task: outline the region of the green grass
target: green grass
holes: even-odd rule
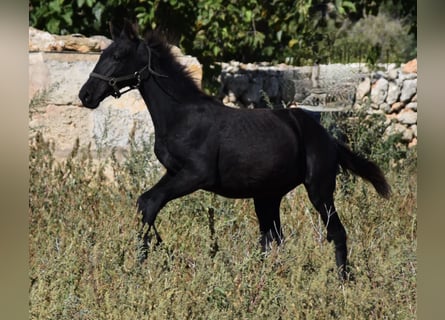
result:
[[[394,193],[390,201],[379,198],[371,186],[359,179],[339,175],[336,204],[348,233],[348,241],[354,281],[342,284],[336,276],[333,246],[325,240],[325,232],[301,185],[290,193],[282,202],[282,219],[286,238],[283,246],[273,249],[264,260],[259,253],[257,223],[251,200],[230,200],[201,191],[169,203],[158,216],[157,227],[164,241],[161,247],[150,251],[147,261],[141,265],[137,264],[139,219],[135,206],[137,196],[152,185],[162,175],[162,168],[153,164],[152,151],[132,151],[126,162],[120,163],[110,157],[99,166],[76,144],[71,158],[62,163],[54,162],[52,147],[37,134],[30,146],[29,241],[30,319],[315,319],[416,319],[416,170],[399,168],[386,172]],[[114,171],[114,181],[109,181],[105,176],[105,166]],[[213,210],[215,217],[214,226],[209,220],[209,210]],[[213,235],[210,226],[216,230]]]

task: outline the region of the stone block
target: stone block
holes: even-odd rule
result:
[[[364,97],[368,95],[371,89],[371,81],[369,77],[366,77],[358,84],[356,92],[356,99],[357,101],[361,101]]]
[[[371,89],[371,101],[376,104],[379,105],[384,102],[387,96],[388,92],[388,82],[389,81],[382,77],[381,76],[374,84]]]
[[[404,81],[403,84],[401,92],[400,101],[405,102],[405,103],[408,101],[416,94],[417,90],[417,78],[415,79],[409,79]]]
[[[401,89],[400,91],[400,86],[396,83],[392,81],[390,81],[388,87],[388,93],[386,98],[386,102],[390,105],[394,104],[398,99],[400,97]]]
[[[410,109],[405,109],[399,113],[397,117],[398,121],[403,124],[410,125],[416,124],[417,122],[417,112],[414,111]]]
[[[417,58],[414,59],[404,64],[401,69],[403,73],[417,73]]]
[[[397,113],[399,112],[404,108],[405,104],[401,102],[396,102],[391,105],[391,113]]]

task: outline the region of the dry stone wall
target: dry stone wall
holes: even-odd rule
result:
[[[221,84],[221,93],[224,103],[241,107],[250,108],[266,107],[271,105],[275,108],[281,108],[297,103],[315,106],[322,104],[331,107],[342,105],[349,100],[352,104],[355,87],[363,73],[363,65],[357,64],[344,65],[339,64],[308,66],[292,66],[283,64],[271,65],[266,63],[256,64],[245,64],[233,61],[228,63],[222,63]]]
[[[406,142],[410,146],[415,146],[417,143],[417,109],[418,104],[417,95],[417,58],[398,68],[392,68],[384,72],[380,71],[366,76],[362,78],[357,87],[356,94],[356,102],[354,107],[359,108],[368,108],[370,113],[380,113],[386,116],[385,126],[387,126],[386,131],[386,136],[399,133],[402,135],[402,141]]]
[[[417,145],[417,58],[399,67],[393,64],[381,66],[385,71],[370,72],[364,64],[349,64],[345,65],[337,64],[298,67],[285,65],[251,64],[245,64],[234,62],[222,63],[221,86],[221,97],[226,104],[243,108],[252,108],[271,107],[275,108],[292,107],[299,107],[318,112],[325,112],[343,110],[354,108],[366,108],[369,113],[381,113],[386,115],[385,123],[387,136],[401,132],[403,141],[412,146]]]
[[[40,131],[46,139],[53,141],[56,157],[63,159],[70,154],[76,139],[80,139],[80,145],[85,147],[90,144],[93,152],[114,148],[122,153],[129,149],[129,138],[133,131],[137,146],[149,140],[154,131],[151,119],[146,106],[137,90],[133,90],[118,99],[110,97],[104,100],[98,108],[93,110],[82,107],[77,95],[82,85],[87,79],[99,57],[100,51],[110,44],[111,40],[101,36],[86,38],[80,35],[66,36],[56,36],[29,27],[29,86],[30,116],[29,127],[31,136]],[[363,65],[328,65],[297,67],[283,65],[224,63],[221,75],[221,97],[226,104],[239,107],[263,107],[271,104],[277,107],[304,107],[312,110],[327,111],[348,108],[367,108],[370,113],[383,113],[386,117],[387,134],[402,133],[404,141],[411,146],[417,144],[417,59],[397,68],[391,65],[383,72],[370,73]],[[196,58],[182,54],[178,48],[173,49],[178,58],[189,70],[198,83],[201,83],[203,69]]]

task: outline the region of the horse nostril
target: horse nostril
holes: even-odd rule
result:
[[[89,102],[89,100],[90,96],[88,92],[86,91],[81,90],[79,94],[79,97],[82,102],[83,104],[84,102],[84,104]]]

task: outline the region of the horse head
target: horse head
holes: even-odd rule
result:
[[[141,80],[148,75],[150,67],[147,61],[150,54],[148,46],[139,38],[136,29],[126,20],[122,29],[118,30],[110,24],[110,29],[113,41],[102,53],[93,71],[79,92],[79,97],[83,105],[92,109],[97,108],[101,101],[111,95],[118,98],[125,92],[139,87]],[[125,91],[121,91],[125,87],[130,87]]]

